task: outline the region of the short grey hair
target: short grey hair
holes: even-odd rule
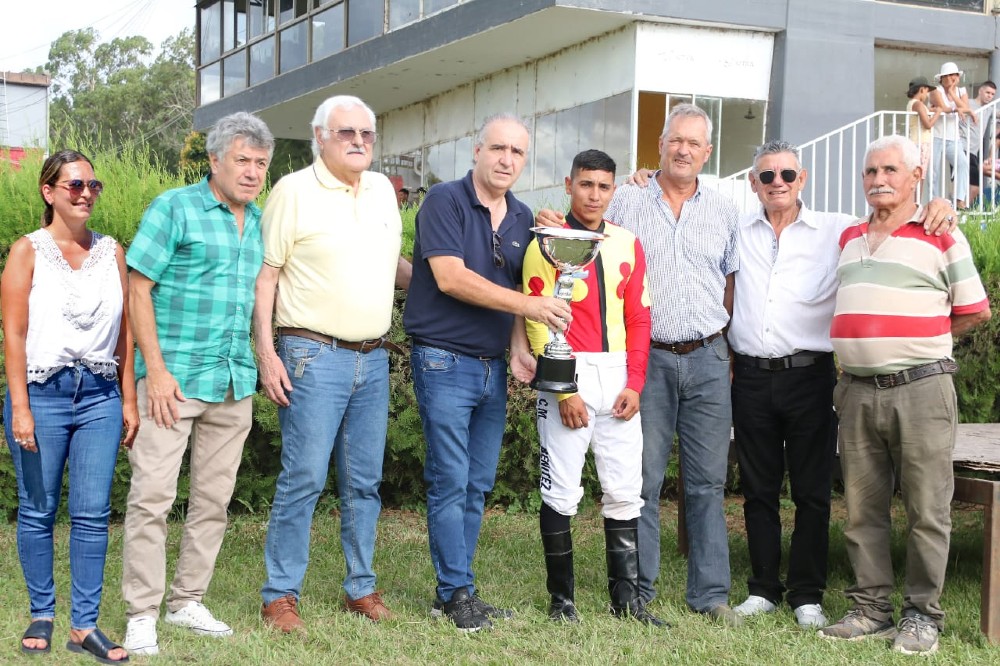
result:
[[[241,111],[227,115],[219,119],[209,132],[206,139],[206,152],[220,160],[224,159],[226,154],[230,149],[234,141],[238,138],[242,138],[247,145],[251,147],[267,150],[269,160],[273,155],[275,140],[273,135],[264,121],[250,113]]]
[[[337,95],[326,99],[316,110],[311,124],[312,130],[312,151],[314,158],[320,155],[320,146],[315,134],[315,129],[320,129],[322,138],[326,140],[329,136],[327,125],[330,114],[336,109],[350,109],[356,107],[361,107],[366,111],[373,131],[376,127],[376,117],[374,111],[358,97],[349,95]]]
[[[879,138],[870,143],[866,150],[864,157],[864,164],[866,165],[871,154],[876,152],[893,149],[898,149],[903,159],[904,164],[907,170],[911,172],[920,165],[920,152],[918,146],[913,141],[906,137],[899,135],[890,135]]]
[[[474,146],[479,147],[484,146],[487,128],[492,124],[501,121],[508,121],[513,122],[519,125],[528,133],[530,142],[531,131],[528,125],[522,117],[510,112],[501,112],[488,116],[485,120],[476,135]]]
[[[707,113],[703,109],[693,104],[687,103],[677,104],[666,117],[660,139],[667,135],[671,122],[676,118],[680,117],[691,118],[699,118],[703,119],[706,125],[706,139],[708,144],[711,144],[712,138],[713,124]]]
[[[787,153],[793,155],[796,161],[797,170],[802,168],[799,149],[795,144],[782,140],[771,140],[761,145],[754,151],[753,160],[753,172],[757,173],[759,160],[767,155],[771,155]]]

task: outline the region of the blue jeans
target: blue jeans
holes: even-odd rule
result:
[[[932,147],[932,159],[931,168],[933,175],[931,197],[948,197],[944,183],[944,177],[950,167],[953,172],[955,201],[963,201],[966,205],[970,203],[968,199],[970,182],[969,169],[969,157],[966,152],[967,148],[964,140],[943,139],[934,137]],[[942,162],[942,153],[944,158]]]
[[[118,383],[94,374],[83,366],[75,365],[63,369],[43,383],[28,383],[29,404],[35,423],[35,435],[38,451],[31,453],[15,444],[11,428],[12,416],[9,391],[4,408],[5,433],[17,479],[19,503],[17,529],[18,552],[28,591],[32,618],[52,618],[55,614],[55,585],[53,577],[53,529],[61,495],[63,471],[68,460],[69,487],[71,602],[71,627],[80,630],[95,629],[102,595],[110,509],[110,493],[123,425],[121,395]]]
[[[506,419],[506,362],[503,358],[479,359],[428,346],[414,345],[411,356],[414,385],[427,446],[424,475],[427,486],[427,515],[430,552],[438,583],[436,592],[440,600],[449,601],[456,589],[466,587],[471,595],[475,593],[472,565],[482,522],[486,493],[493,488]]]
[[[265,604],[292,593],[298,599],[308,563],[312,517],[317,501],[326,486],[331,453],[335,458],[337,487],[341,512],[341,543],[346,562],[346,576],[342,586],[349,598],[355,600],[375,592],[373,561],[377,522],[381,508],[380,490],[389,401],[388,354],[383,348],[365,354],[294,336],[281,336],[278,342],[278,350],[294,389],[289,394],[290,406],[277,410],[282,434],[281,471],[278,477],[265,546],[266,579],[261,592]]]
[[[660,562],[660,494],[675,432],[679,438],[681,467],[683,472],[689,550],[686,601],[693,610],[703,612],[728,601],[730,574],[727,529],[723,509],[724,490],[730,441],[731,411],[728,346],[721,336],[708,345],[683,356],[665,350],[651,349],[642,401],[641,420],[644,438],[642,498],[644,502],[639,521],[639,584],[641,597],[649,602],[655,595],[654,583],[658,577]]]

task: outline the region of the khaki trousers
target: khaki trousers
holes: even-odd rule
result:
[[[946,573],[951,528],[950,507],[954,486],[952,455],[956,435],[957,402],[951,375],[943,373],[890,389],[878,389],[873,385],[842,375],[833,395],[840,422],[839,438],[849,523],[845,533],[847,549],[857,583],[845,592],[856,608],[872,619],[886,621],[894,611],[890,599],[894,581],[890,553],[891,516],[890,504],[897,477],[907,516],[906,567],[902,611],[913,609],[933,619],[941,627],[945,615],[939,604]]]
[[[146,615],[157,617],[165,593],[167,518],[176,497],[178,474],[190,440],[190,493],[176,569],[167,601],[168,611],[176,611],[193,601],[201,602],[209,584],[227,524],[227,508],[233,492],[244,443],[252,423],[252,397],[234,401],[231,389],[222,403],[211,403],[189,398],[179,404],[180,420],[170,428],[159,428],[149,413],[142,413],[140,428],[129,457],[132,473],[124,527],[122,594],[127,606],[127,618]],[[136,386],[140,412],[147,410],[146,381],[142,378]]]

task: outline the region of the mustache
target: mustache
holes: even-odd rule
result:
[[[885,187],[873,187],[867,191],[867,194],[871,196],[872,195],[886,194],[890,195],[895,194],[895,190],[893,188]]]

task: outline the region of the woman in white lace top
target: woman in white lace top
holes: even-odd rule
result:
[[[120,442],[130,447],[138,427],[131,335],[127,323],[127,286],[124,252],[114,239],[89,230],[88,221],[102,188],[87,157],[75,151],[60,151],[45,160],[38,185],[45,207],[41,228],[13,243],[0,282],[7,391],[4,407],[4,429],[17,477],[19,498],[17,544],[31,607],[31,622],[20,644],[24,653],[49,652],[56,604],[53,576],[53,528],[60,499],[63,471],[68,461],[69,485],[71,600],[71,629],[68,650],[88,653],[113,663],[127,660],[127,653],[97,629],[107,543],[110,491]]]

